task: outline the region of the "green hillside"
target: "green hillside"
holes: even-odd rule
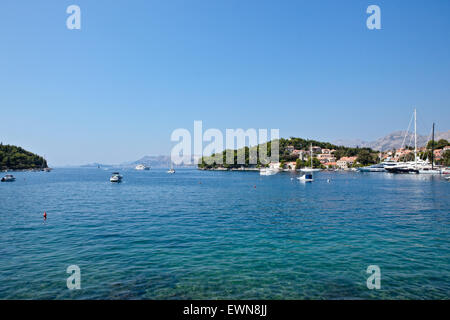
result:
[[[23,148],[11,145],[6,145],[0,144],[0,170],[22,170],[31,169],[48,168],[46,160],[42,157],[25,150]]]
[[[279,158],[280,162],[295,161],[299,162],[298,159],[298,155],[291,154],[288,150],[288,146],[292,146],[296,149],[300,149],[309,150],[309,146],[312,144],[321,148],[331,149],[335,150],[334,154],[338,161],[341,157],[349,157],[354,156],[358,157],[358,161],[362,164],[366,165],[376,163],[377,161],[378,152],[373,150],[370,148],[353,148],[334,145],[331,143],[292,137],[288,139],[279,138]],[[234,152],[235,164],[226,164],[226,151],[224,151],[219,155],[213,155],[210,157],[203,157],[198,165],[199,168],[206,169],[216,168],[220,166],[216,163],[208,164],[212,161],[205,161],[214,157],[222,157],[223,161],[223,168],[238,168],[242,166],[237,164],[237,159],[238,155],[244,153],[245,161],[244,167],[249,167],[249,158],[250,150],[255,148],[259,151],[260,145],[250,148],[246,147],[238,150],[233,150]],[[270,157],[271,142],[267,142],[267,148],[268,154]],[[319,161],[314,157],[314,167],[319,167],[320,165]],[[300,166],[306,166],[309,162],[304,164],[299,163]],[[258,167],[261,165],[258,159]]]

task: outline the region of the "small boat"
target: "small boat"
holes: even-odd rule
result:
[[[140,164],[136,166],[135,169],[138,170],[148,170],[151,168],[142,164]]]
[[[435,169],[436,168],[426,167],[422,167],[424,168],[420,168],[419,171],[420,174],[440,174],[442,173],[441,170]]]
[[[111,177],[110,178],[110,182],[118,183],[122,181],[123,177],[123,176],[118,173],[120,172],[113,172]]]
[[[261,174],[259,175],[265,176],[276,175],[274,174],[278,173],[278,171],[270,168],[262,168],[264,169],[260,169],[259,173]]]
[[[171,162],[170,164],[170,169],[166,172],[169,174],[174,174],[175,173],[175,169],[174,171],[173,166]]]
[[[299,170],[302,172],[306,172],[304,173],[311,172],[318,172],[322,170],[319,168],[303,168]]]
[[[9,174],[8,175],[4,175],[6,176],[2,178],[1,181],[2,182],[12,182],[16,180],[14,176]]]
[[[298,179],[303,182],[312,182],[314,181],[312,173],[305,173],[305,174],[299,177]]]
[[[450,181],[450,176],[446,176],[445,179],[448,181]]]

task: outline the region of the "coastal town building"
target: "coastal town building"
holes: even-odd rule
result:
[[[286,169],[290,170],[294,171],[292,170],[296,170],[296,162],[289,162],[285,163],[285,165]]]
[[[327,168],[335,168],[337,167],[337,163],[335,162],[325,162],[327,163],[322,163],[322,165],[323,165]]]
[[[336,163],[337,167],[338,167],[341,169],[347,169],[353,165],[356,161],[357,157],[355,156],[353,157],[343,157],[339,159]]]
[[[336,158],[331,154],[327,153],[321,153],[323,154],[319,154],[317,157],[321,163],[334,162],[336,162]]]
[[[322,153],[322,148],[317,146],[313,146],[312,149],[313,153],[317,154]]]

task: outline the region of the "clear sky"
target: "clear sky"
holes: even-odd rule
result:
[[[168,154],[173,146],[169,136],[175,128],[193,129],[193,120],[202,120],[204,128],[279,128],[281,137],[296,136],[321,140],[354,139],[372,140],[396,130],[406,130],[413,108],[417,106],[421,133],[428,134],[433,120],[440,131],[449,130],[450,110],[450,0],[418,1],[345,0],[340,1],[260,0],[179,0],[138,1],[60,0],[46,1],[2,0],[0,4],[0,140],[5,143],[18,145],[47,157],[51,166],[81,164],[93,162],[112,163],[135,160],[145,155]],[[381,7],[381,30],[368,30],[366,8],[373,3]],[[66,9],[71,3],[81,7],[81,30],[68,30]]]

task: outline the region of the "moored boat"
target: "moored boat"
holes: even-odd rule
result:
[[[298,179],[303,182],[312,182],[314,181],[312,173],[305,173],[305,174],[299,177]]]
[[[119,172],[113,172],[112,176],[110,178],[110,182],[118,183],[122,181],[123,177]]]
[[[137,170],[148,170],[151,168],[142,164],[138,164],[135,168]]]
[[[9,174],[8,175],[4,175],[6,176],[2,178],[1,181],[2,182],[12,182],[16,180],[14,176]]]
[[[259,175],[265,176],[276,175],[274,174],[278,173],[278,171],[274,169],[268,168],[263,168],[261,169],[260,169],[259,173],[261,174]]]

